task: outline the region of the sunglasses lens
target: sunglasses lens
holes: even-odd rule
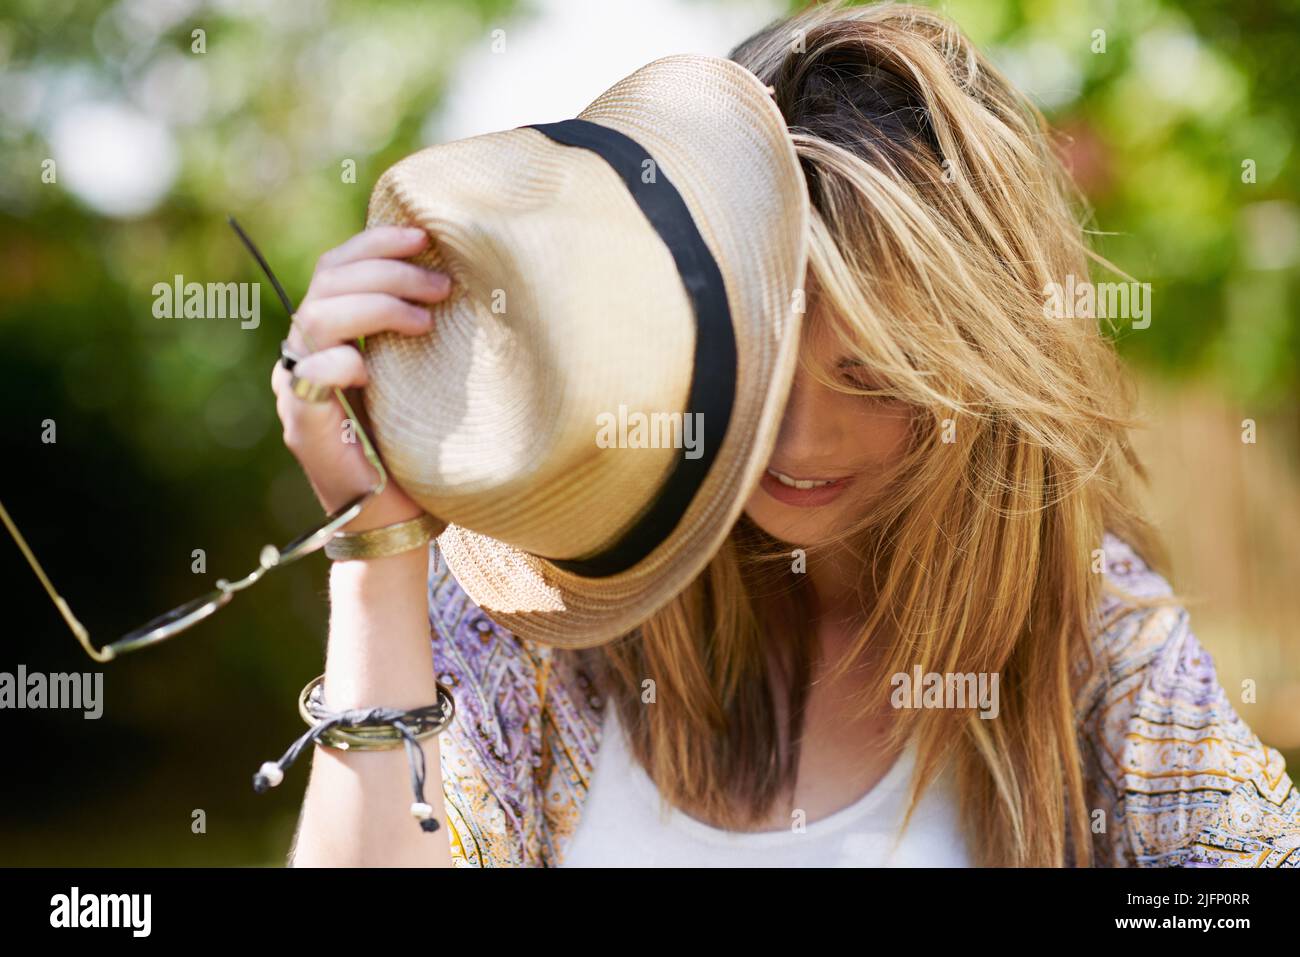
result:
[[[131,632],[108,647],[115,653],[130,651],[162,641],[188,628],[211,615],[230,601],[234,593],[221,589],[215,590],[161,615]]]
[[[320,525],[295,539],[280,549],[279,564],[285,564],[321,549],[336,532],[360,515],[364,507],[375,493],[371,490],[364,493],[326,517]]]

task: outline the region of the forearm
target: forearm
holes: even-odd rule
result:
[[[430,644],[426,593],[427,549],[419,549],[382,560],[336,562],[330,571],[331,621],[325,672],[325,704],[332,710],[384,705],[411,709],[434,702],[437,692]],[[409,810],[413,799],[406,749],[347,753],[317,745],[292,860],[293,866],[451,866],[443,801],[438,738],[421,741],[426,763],[425,797],[441,826],[433,833],[422,832]]]

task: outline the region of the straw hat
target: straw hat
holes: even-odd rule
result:
[[[398,483],[423,508],[450,524],[438,548],[466,593],[497,622],[523,638],[568,647],[591,647],[632,631],[690,584],[723,542],[768,463],[789,388],[798,348],[809,212],[805,182],[784,120],[764,85],[731,60],[677,55],[655,61],[611,87],[573,120],[500,132],[424,149],[388,168],[372,192],[367,225],[419,225],[434,239],[416,262],[451,275],[452,296],[434,308],[435,329],[424,337],[379,336],[367,341],[367,410],[379,450]]]

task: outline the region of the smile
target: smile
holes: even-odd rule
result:
[[[783,504],[798,507],[815,507],[825,505],[837,498],[851,482],[850,478],[832,479],[805,479],[792,476],[769,467],[763,475],[760,485],[768,495]]]
[[[769,468],[768,473],[774,477],[784,485],[794,488],[803,489],[807,489],[821,487],[832,484],[836,480],[799,480]]]

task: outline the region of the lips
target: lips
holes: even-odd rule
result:
[[[759,486],[771,497],[782,504],[797,507],[817,507],[826,505],[838,498],[851,483],[850,478],[834,479],[799,478],[768,468],[762,478]]]

